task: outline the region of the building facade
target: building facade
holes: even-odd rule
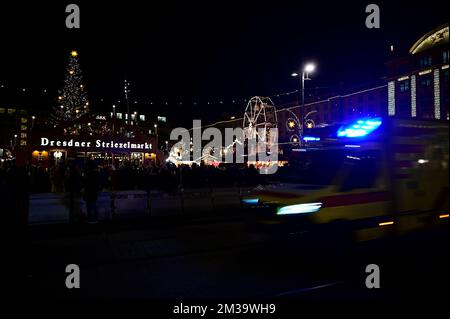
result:
[[[447,24],[434,29],[423,36],[409,49],[409,54],[387,62],[388,110],[388,116],[409,117],[426,119],[449,120],[449,112],[448,108],[449,102],[448,96],[449,76],[449,26]]]
[[[347,121],[357,118],[366,117],[387,116],[387,85],[381,85],[376,87],[349,93],[347,94],[334,96],[320,101],[305,104],[304,119],[305,129],[320,126],[325,126]],[[279,137],[280,142],[285,143],[292,143],[296,144],[300,139],[301,133],[300,106],[294,106],[277,110]]]
[[[28,161],[33,165],[40,165],[44,167],[50,167],[58,162],[65,162],[70,159],[81,162],[91,159],[104,163],[114,163],[124,161],[131,161],[137,164],[142,164],[156,160],[158,148],[158,137],[153,126],[150,130],[149,124],[144,115],[138,116],[134,113],[130,121],[125,121],[113,113],[106,115],[89,113],[73,121],[53,126],[46,117],[39,117],[30,132],[27,146],[16,152],[17,160]]]
[[[17,150],[26,148],[29,142],[29,133],[34,120],[34,116],[31,116],[26,110],[19,108],[11,107],[4,105],[0,105],[0,159],[2,162],[6,160],[12,159],[15,152]]]
[[[305,104],[304,114],[305,128],[330,125],[351,120],[358,117],[391,116],[406,118],[415,118],[441,120],[449,120],[449,98],[448,94],[449,80],[449,25],[445,24],[425,34],[412,45],[408,54],[389,60],[386,64],[386,84],[346,94],[334,96],[320,101]],[[279,135],[282,143],[291,143],[295,146],[300,139],[301,135],[300,105],[277,110]]]

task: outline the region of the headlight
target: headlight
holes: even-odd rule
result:
[[[242,202],[243,203],[247,205],[258,205],[259,201],[259,199],[257,198],[249,198],[247,199],[243,199]]]
[[[293,205],[285,206],[278,208],[277,213],[277,215],[283,215],[298,214],[313,213],[319,211],[322,206],[322,203],[318,202],[316,203],[308,203]]]

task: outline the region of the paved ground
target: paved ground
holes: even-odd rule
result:
[[[355,245],[345,252],[335,253],[310,246],[307,250],[304,242],[294,237],[276,240],[264,233],[249,230],[245,221],[239,219],[219,220],[176,222],[123,221],[119,224],[105,225],[86,225],[79,228],[71,228],[63,225],[31,228],[25,234],[9,234],[7,239],[2,242],[5,247],[3,264],[8,290],[13,296],[35,298],[176,298],[265,298],[269,297],[311,299],[437,298],[448,297],[448,229],[440,229],[387,240]],[[81,290],[69,290],[65,288],[65,265],[75,263],[81,267]],[[371,290],[365,288],[365,266],[373,262],[381,267],[381,289]]]

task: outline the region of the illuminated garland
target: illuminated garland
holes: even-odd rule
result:
[[[59,95],[57,99],[57,104],[54,108],[51,116],[53,124],[63,124],[75,120],[88,113],[88,107],[89,105],[86,92],[82,80],[82,75],[78,60],[78,55],[77,51],[72,51],[70,54],[68,66],[66,72],[63,88],[59,91]]]

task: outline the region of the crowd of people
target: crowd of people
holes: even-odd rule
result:
[[[100,191],[137,190],[171,192],[179,192],[184,189],[201,188],[238,187],[250,187],[267,183],[269,176],[260,174],[254,166],[242,164],[221,164],[217,166],[211,166],[203,164],[181,165],[177,166],[169,162],[162,164],[153,163],[145,165],[129,161],[114,162],[114,164],[98,162],[94,160],[79,162],[73,160],[66,162],[57,162],[47,168],[41,165],[33,165],[29,164],[19,167],[13,161],[3,162],[0,168],[0,205],[16,219],[9,222],[22,223],[18,220],[27,210],[29,194],[50,193],[56,193],[65,194],[71,203],[82,197],[85,201],[88,214],[95,221],[97,213],[95,204]]]
[[[129,161],[123,161],[115,164],[103,164],[92,161],[80,164],[75,162],[57,163],[47,169],[41,166],[29,165],[25,168],[28,179],[30,193],[39,193],[48,192],[61,193],[78,190],[84,187],[83,178],[92,166],[97,171],[99,188],[106,191],[139,189],[148,190],[158,190],[170,192],[179,190],[181,188],[198,188],[252,186],[266,182],[264,176],[258,173],[256,167],[244,165],[228,165],[210,166],[202,164],[182,165],[178,166],[168,163],[157,165],[153,163],[148,165],[136,164]]]

